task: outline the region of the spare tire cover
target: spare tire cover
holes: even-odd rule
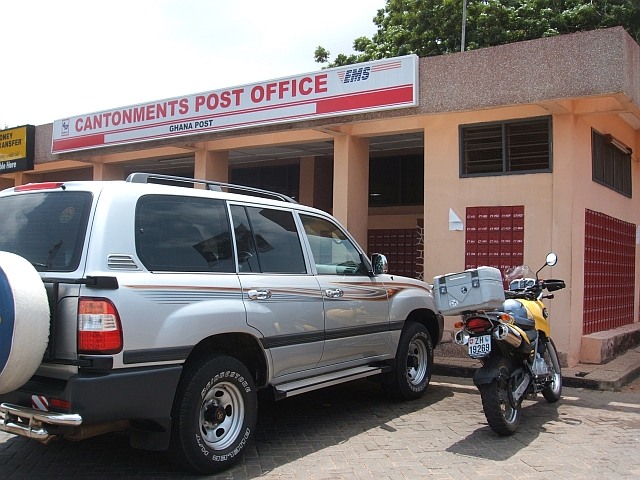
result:
[[[41,362],[48,343],[50,316],[48,298],[43,282],[34,267],[23,257],[10,253],[0,251],[0,393],[6,393],[14,390],[25,384],[35,372]]]

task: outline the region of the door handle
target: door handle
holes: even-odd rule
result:
[[[269,299],[272,297],[272,293],[270,290],[266,289],[256,290],[257,289],[252,289],[247,292],[249,299],[254,300],[264,300]]]
[[[343,296],[344,294],[343,290],[339,288],[334,288],[336,289],[326,289],[325,291],[325,295],[330,298],[339,298]]]

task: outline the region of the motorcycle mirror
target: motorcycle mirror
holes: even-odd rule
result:
[[[546,266],[554,266],[557,262],[557,255],[552,252],[547,255],[545,264],[536,272],[536,282],[538,279],[538,273]]]
[[[546,258],[546,265],[548,266],[552,266],[556,265],[557,261],[557,255],[554,253],[552,252],[548,254]]]

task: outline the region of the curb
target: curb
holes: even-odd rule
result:
[[[454,365],[448,364],[438,364],[436,360],[433,372],[434,375],[448,376],[457,377],[472,378],[474,374],[477,367],[465,366]]]
[[[579,368],[566,369],[571,373],[565,372],[562,377],[564,386],[572,388],[582,388],[592,390],[603,390],[612,391],[620,388],[640,376],[640,364],[621,372],[608,371],[608,375],[603,372],[600,376],[597,371],[581,373]],[[454,377],[473,378],[475,372],[478,367],[477,365],[469,365],[449,363],[438,363],[439,360],[442,361],[444,357],[435,357],[433,374],[437,375]]]
[[[640,365],[637,365],[632,368],[625,371],[614,376],[616,378],[598,378],[598,375],[590,374],[593,378],[589,378],[589,375],[583,376],[578,376],[575,374],[571,376],[563,376],[563,385],[574,388],[585,388],[595,390],[606,390],[611,391],[616,390],[636,379],[640,376]]]

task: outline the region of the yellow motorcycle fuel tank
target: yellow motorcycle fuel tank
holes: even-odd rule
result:
[[[523,305],[531,314],[535,322],[535,329],[544,332],[547,337],[550,337],[550,326],[549,322],[547,318],[548,316],[546,308],[543,303],[539,300],[531,301],[533,300],[519,300]]]

